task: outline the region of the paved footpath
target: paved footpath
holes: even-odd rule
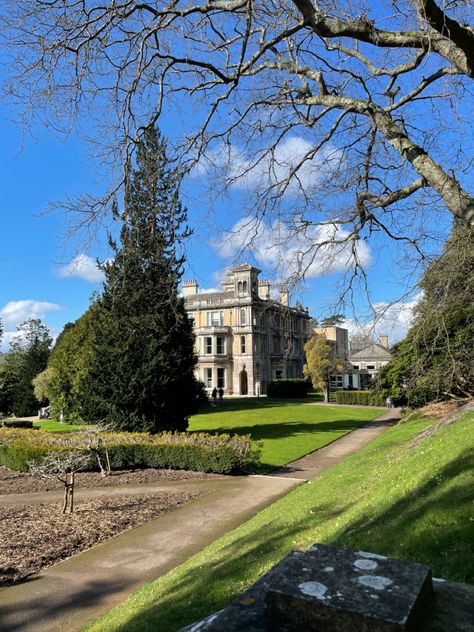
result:
[[[309,480],[347,456],[356,452],[398,419],[400,415],[399,409],[393,409],[384,415],[323,448],[281,469],[270,476],[229,477],[225,479],[176,481],[140,485],[78,490],[77,497],[97,497],[101,495],[149,493],[161,491],[201,490],[206,494],[181,508],[133,529],[59,564],[17,585],[0,589],[0,632],[78,632],[90,621],[95,619],[123,600],[143,584],[161,576],[295,488],[305,480]],[[0,498],[0,504],[54,501],[58,495],[57,491],[39,494],[26,494]]]

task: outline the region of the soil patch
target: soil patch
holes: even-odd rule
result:
[[[103,477],[99,472],[82,472],[75,475],[76,488],[82,488],[105,487],[119,485],[159,482],[163,480],[208,479],[223,478],[223,475],[179,470],[155,469],[113,471],[110,476]],[[0,465],[0,495],[28,493],[58,490],[62,489],[62,484],[54,480],[36,478],[27,473],[14,471]]]
[[[132,496],[121,496],[109,498],[78,500],[74,513],[61,515],[61,503],[34,505],[25,505],[0,508],[1,537],[0,542],[0,586],[10,585],[110,538],[118,534],[155,518],[166,512],[180,507],[199,496],[197,493],[176,493],[166,492],[153,495]]]

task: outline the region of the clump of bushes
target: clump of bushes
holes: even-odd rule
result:
[[[33,429],[35,428],[32,421],[28,420],[9,420],[1,422],[0,423],[0,427],[15,428]]]
[[[251,441],[250,435],[242,436],[224,434],[212,435],[205,433],[166,433],[151,435],[144,433],[119,433],[105,432],[100,434],[101,449],[108,452],[111,469],[136,468],[158,468],[183,469],[206,472],[225,473],[247,472],[252,470],[259,461],[260,444]],[[71,433],[66,436],[29,430],[0,428],[0,465],[19,471],[28,471],[28,462],[39,462],[51,453],[75,451],[86,454],[90,452],[90,435],[87,431]]]
[[[370,391],[336,391],[335,393],[336,403],[341,404],[375,406],[383,406],[385,402],[385,397],[383,393]]]
[[[267,396],[275,398],[303,398],[307,396],[307,394],[311,387],[311,383],[304,379],[283,379],[279,380],[273,380],[268,382],[267,387]]]

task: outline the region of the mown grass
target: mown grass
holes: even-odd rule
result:
[[[194,432],[228,433],[241,435],[250,434],[253,439],[263,441],[263,447],[260,466],[256,469],[260,473],[266,473],[301,457],[341,437],[380,415],[383,411],[379,408],[358,408],[347,406],[309,406],[316,398],[297,400],[277,400],[261,398],[253,399],[225,400],[214,407],[207,407],[190,419],[189,430]]]
[[[390,556],[430,564],[435,575],[458,581],[474,582],[473,521],[472,491],[474,484],[474,414],[470,413],[454,424],[442,426],[433,436],[412,445],[412,439],[434,420],[415,419],[392,428],[355,455],[345,460],[309,484],[305,484],[222,538],[165,576],[145,586],[101,619],[87,627],[88,632],[134,632],[161,631],[172,632],[225,606],[292,549],[304,549],[316,542],[330,543],[358,550],[363,549]]]
[[[33,422],[33,425],[41,430],[49,432],[59,432],[63,433],[74,432],[83,429],[83,426],[77,425],[73,425],[62,422],[59,422],[53,419],[48,420]]]

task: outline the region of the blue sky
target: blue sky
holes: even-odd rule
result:
[[[2,347],[4,351],[17,326],[28,317],[41,317],[56,336],[66,322],[75,320],[86,310],[92,293],[100,288],[99,276],[94,266],[94,258],[106,256],[103,236],[86,248],[83,242],[67,238],[67,217],[59,211],[45,213],[49,202],[63,200],[68,196],[84,192],[98,193],[107,185],[107,174],[101,174],[95,162],[88,157],[88,148],[75,136],[64,138],[54,130],[39,126],[31,133],[24,134],[13,120],[15,114],[3,103],[0,108],[2,196],[0,204],[0,317],[6,331]],[[249,259],[249,255],[236,259],[237,246],[221,227],[232,228],[245,216],[240,207],[243,198],[236,189],[228,199],[219,201],[211,213],[205,192],[208,183],[204,173],[187,181],[182,193],[189,210],[189,220],[194,232],[187,246],[188,263],[185,278],[196,278],[202,288],[216,287],[225,267],[243,259]],[[394,262],[395,250],[389,243],[378,251],[368,246],[365,251],[373,303],[383,304],[397,298],[405,289],[407,282],[404,274],[400,275]],[[338,270],[322,275],[316,270],[296,297],[316,316],[323,314],[335,300],[340,274]],[[405,323],[411,312],[413,298],[407,298],[404,305],[390,310],[390,322],[384,321],[381,326],[394,339],[404,335]],[[270,226],[261,237],[254,262],[263,269],[262,277],[275,278],[274,261],[265,248],[275,226]],[[361,299],[359,307],[362,316],[365,304]],[[413,283],[416,273],[412,273],[407,281]],[[291,142],[298,143],[304,140],[296,138]]]

